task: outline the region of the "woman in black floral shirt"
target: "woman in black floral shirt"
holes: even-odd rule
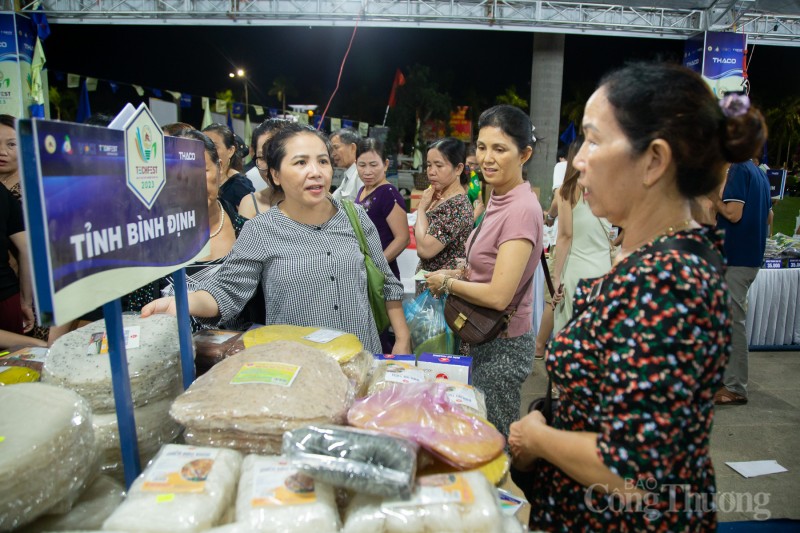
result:
[[[766,131],[760,113],[744,104],[723,110],[699,75],[680,66],[661,64],[632,64],[607,76],[587,103],[582,125],[586,140],[575,161],[592,212],[625,229],[620,260],[604,278],[582,281],[575,296],[573,319],[550,344],[546,365],[560,399],[550,427],[536,410],[512,426],[509,441],[515,464],[514,481],[522,487],[532,505],[530,524],[536,530],[683,531],[716,530],[716,487],[708,444],[713,420],[713,393],[719,388],[730,349],[731,324],[721,256],[721,241],[711,228],[700,227],[690,217],[690,199],[713,191],[723,179],[725,162],[747,160],[764,142]]]

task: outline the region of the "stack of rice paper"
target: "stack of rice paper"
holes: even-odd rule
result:
[[[49,514],[41,517],[31,524],[23,528],[19,533],[38,533],[56,531],[85,530],[99,530],[104,522],[123,501],[125,492],[122,484],[108,476],[101,475],[97,477],[80,496],[70,511],[62,514]]]
[[[348,427],[327,425],[323,426],[308,426],[284,434],[283,453],[292,460],[292,464],[318,481],[323,481],[335,486],[380,496],[398,496],[402,498],[410,497],[416,474],[418,445],[408,440],[373,431],[363,430]]]
[[[175,420],[186,427],[185,438],[188,444],[229,447],[248,453],[276,455],[281,453],[282,437],[284,432],[312,424],[343,423],[353,398],[352,386],[334,359],[320,351],[294,342],[278,341],[249,348],[224,360],[195,381],[193,385],[173,403],[170,413]]]
[[[30,522],[63,501],[74,501],[85,486],[95,464],[95,451],[91,412],[87,402],[74,392],[61,388],[38,383],[24,383],[0,388],[0,404],[4,410],[0,421],[0,508],[0,531],[6,531]]]
[[[333,488],[298,471],[286,457],[249,455],[243,462],[236,506],[236,521],[247,525],[256,531],[266,531],[286,533],[329,533],[338,532],[341,526]]]
[[[404,385],[394,384],[375,394],[356,401],[348,413],[348,423],[352,426],[379,431],[413,440],[437,458],[457,468],[466,470],[480,467],[501,455],[505,445],[505,438],[487,421],[468,415],[460,407],[447,400],[447,383],[432,382]]]
[[[136,315],[123,315],[123,324],[126,334],[126,351],[140,454],[145,464],[164,443],[174,441],[181,428],[167,415],[171,402],[181,391],[180,351],[176,317],[157,315],[144,319]],[[121,476],[122,468],[110,363],[105,335],[105,323],[101,320],[64,335],[53,344],[43,370],[42,381],[74,390],[89,402],[95,415],[95,428],[98,434],[97,444],[102,459],[102,471]]]
[[[480,472],[458,473],[418,477],[414,493],[410,499],[382,498],[358,493],[345,510],[343,533],[387,533],[392,532],[415,533],[504,533],[503,516],[495,490]]]
[[[373,355],[365,351],[361,342],[355,335],[341,331],[324,328],[287,325],[271,325],[249,330],[241,338],[246,348],[277,341],[293,341],[320,350],[330,356],[339,363],[344,374],[353,381],[356,394],[359,397],[366,395],[367,379],[373,364]]]
[[[163,447],[146,469],[131,486],[126,499],[103,524],[103,529],[110,531],[127,531],[163,533],[204,531],[222,522],[227,511],[234,502],[241,464],[241,455],[234,450],[196,447],[170,444]]]

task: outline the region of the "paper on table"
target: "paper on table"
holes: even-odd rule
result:
[[[748,478],[777,473],[786,472],[789,470],[778,464],[776,460],[762,460],[760,461],[732,462],[726,462],[727,465],[746,478]]]

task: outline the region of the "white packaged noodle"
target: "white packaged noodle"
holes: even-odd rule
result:
[[[237,449],[250,451],[260,438],[271,443],[279,440],[283,432],[310,424],[342,423],[353,400],[352,386],[335,361],[318,350],[293,342],[280,341],[249,348],[224,360],[195,381],[193,385],[173,403],[170,413],[173,418],[186,427],[188,440],[206,438],[227,439]],[[240,438],[246,443],[241,446],[235,444]]]
[[[451,380],[436,379],[435,381],[446,384],[446,397],[449,402],[462,408],[465,413],[477,416],[486,419],[487,415],[485,396],[481,390],[474,387],[457,381]]]
[[[28,523],[65,501],[71,503],[75,500],[93,472],[96,456],[90,408],[85,400],[72,391],[39,383],[23,383],[8,387],[0,387],[0,404],[4,410],[0,421],[0,531],[10,530]]]
[[[339,531],[341,526],[336,505],[334,490],[331,486],[314,480],[310,477],[298,471],[286,457],[272,457],[249,455],[243,463],[236,506],[236,522],[247,524],[255,530],[279,533],[331,533]]]
[[[494,490],[482,474],[474,472],[432,475],[418,478],[414,493],[410,500],[382,499],[361,494],[357,495],[346,510],[343,533],[430,533],[503,533],[503,519]]]
[[[412,362],[389,360],[376,360],[374,366],[373,371],[369,378],[367,395],[372,395],[384,389],[393,384],[403,384],[420,383],[432,380],[423,370],[416,367]]]
[[[141,407],[134,408],[134,417],[141,464],[146,464],[160,449],[163,444],[174,442],[180,433],[181,427],[169,415],[169,411],[173,398],[167,398],[162,400],[158,400]],[[122,473],[122,461],[117,417],[116,413],[94,415],[93,422],[96,445],[101,458],[103,472]]]
[[[171,444],[164,447],[131,486],[126,500],[103,524],[103,530],[124,530],[142,532],[193,532],[204,531],[220,523],[234,499],[241,463],[241,455],[233,450],[206,448]]]
[[[103,523],[120,504],[123,500],[125,492],[122,484],[107,476],[98,476],[93,482],[81,495],[71,510],[63,514],[49,514],[39,518],[33,523],[21,529],[18,533],[40,533],[54,531],[87,530],[99,530]]]
[[[283,454],[292,460],[292,464],[317,480],[355,491],[382,496],[409,497],[413,488],[417,467],[418,444],[408,440],[377,432],[347,427],[329,426],[308,426],[287,432],[283,435]]]
[[[138,407],[159,399],[174,397],[175,386],[180,386],[181,378],[179,361],[180,357],[177,322],[174,316],[156,315],[143,319],[136,315],[125,314],[122,318],[126,336],[126,352],[133,405]],[[76,391],[88,401],[95,413],[113,413],[115,406],[112,387],[111,369],[104,321],[100,320],[66,334],[55,341],[43,369],[42,382],[60,386]]]

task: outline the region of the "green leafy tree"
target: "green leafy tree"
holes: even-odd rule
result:
[[[504,93],[496,97],[496,104],[500,104],[511,105],[519,108],[526,112],[528,111],[529,105],[528,101],[518,95],[516,89],[516,85],[511,85],[510,87],[506,88]]]
[[[452,106],[452,99],[448,93],[440,89],[438,81],[434,79],[430,67],[417,64],[409,69],[405,77],[406,81],[404,85],[398,87],[396,95],[396,105],[390,110],[387,123],[390,128],[388,139],[389,146],[396,147],[402,142],[406,153],[411,146],[411,151],[424,151],[425,143],[419,129],[430,120],[443,120],[449,129],[449,119]]]
[[[800,141],[800,96],[792,96],[783,101],[779,106],[767,110],[765,116],[768,126],[771,149],[778,150],[774,160],[777,166],[783,166],[789,168],[791,165],[792,147],[796,147]]]
[[[275,96],[281,103],[282,109],[282,113],[286,115],[286,103],[287,95],[294,92],[291,81],[284,76],[279,76],[273,80],[272,85],[268,93],[271,96]]]
[[[227,89],[222,91],[217,91],[215,94],[216,100],[226,101],[226,109],[230,110],[234,101],[232,90]]]
[[[581,86],[572,90],[571,98],[563,103],[561,109],[562,125],[562,129],[566,127],[570,121],[574,123],[576,128],[580,128],[584,111],[585,105],[592,91],[589,87]]]

